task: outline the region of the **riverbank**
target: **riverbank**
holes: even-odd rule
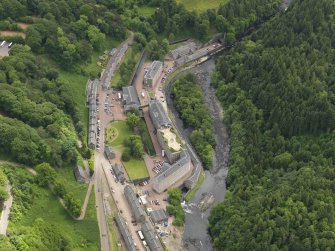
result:
[[[185,71],[182,74],[191,72],[197,76],[199,83],[203,90],[206,104],[213,118],[214,124],[214,133],[217,144],[215,148],[215,152],[213,158],[213,166],[211,171],[206,171],[204,181],[189,203],[183,203],[182,205],[186,213],[185,224],[185,228],[183,236],[183,244],[186,249],[190,251],[205,250],[213,250],[211,239],[207,232],[208,222],[208,217],[213,206],[223,201],[226,189],[225,180],[228,171],[229,151],[229,139],[227,130],[223,123],[223,114],[220,104],[215,95],[215,92],[210,85],[211,75],[215,68],[215,64],[214,60],[210,60]],[[175,109],[172,101],[170,97],[170,88],[166,88],[166,92],[167,103],[170,111],[174,116],[174,121],[180,132],[187,143],[189,143],[190,130],[183,128],[183,123],[180,119],[178,114]]]

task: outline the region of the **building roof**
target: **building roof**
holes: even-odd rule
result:
[[[116,174],[124,173],[122,167],[117,163],[116,162],[114,166],[113,164],[113,170],[115,173]]]
[[[175,59],[177,59],[177,58],[190,53],[194,51],[196,48],[196,44],[194,42],[190,42],[177,48],[169,52],[171,56]]]
[[[135,104],[140,105],[139,99],[135,89],[134,86],[127,86],[122,88],[123,94],[123,99],[126,105],[130,105]]]
[[[161,61],[153,61],[150,67],[146,73],[144,77],[144,78],[153,79],[156,74],[157,74],[159,69],[163,64]]]
[[[168,216],[165,210],[163,209],[158,209],[160,210],[156,210],[151,212],[150,213],[151,218],[154,223],[157,223],[168,220]]]
[[[137,222],[141,222],[145,220],[145,213],[143,209],[139,203],[138,199],[135,194],[132,188],[128,185],[126,185],[124,189],[124,193],[131,208],[134,215],[135,219]]]
[[[181,153],[184,153],[178,161],[171,165],[167,163],[164,163],[163,168],[166,170],[164,171],[163,171],[156,176],[154,178],[154,182],[159,182],[163,180],[167,177],[171,175],[181,167],[185,165],[186,163],[190,161],[190,157],[187,152],[186,153],[185,151]],[[168,167],[169,165],[169,169]]]
[[[128,230],[126,225],[123,219],[120,215],[121,214],[117,214],[115,218],[116,223],[123,238],[128,251],[135,251],[137,250],[134,244],[134,242],[130,233]]]
[[[157,123],[160,128],[155,128],[157,129],[171,127],[172,125],[171,121],[170,120],[161,103],[157,100],[153,100],[149,102],[149,108],[152,116],[151,116],[154,121],[155,119]]]
[[[165,143],[169,148],[172,152],[176,152],[180,151],[182,147],[180,141],[180,140],[176,133],[170,128],[163,128],[165,129],[160,129],[159,131],[164,139]]]
[[[142,224],[141,229],[141,230],[150,249],[150,250],[155,251],[164,251],[164,250],[159,239],[151,225],[148,221],[146,221]]]
[[[82,167],[78,165],[78,167],[77,165],[74,169],[74,171],[77,181],[81,182],[85,182],[86,181],[87,175],[83,168]]]
[[[105,146],[104,151],[106,155],[113,154],[115,154],[115,151],[111,148],[113,147],[107,146]]]

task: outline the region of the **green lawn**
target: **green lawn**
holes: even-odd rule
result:
[[[91,195],[84,221],[77,221],[73,220],[61,205],[58,200],[49,190],[38,188],[39,197],[34,202],[34,203],[20,222],[10,225],[11,229],[21,226],[30,226],[38,218],[42,218],[46,222],[61,230],[64,233],[76,244],[77,250],[99,250],[99,232],[95,208],[95,202],[94,191]]]
[[[108,129],[107,132],[107,144],[109,145],[121,153],[123,153],[124,149],[123,143],[126,138],[134,134],[128,127],[126,123],[126,121],[114,121]],[[127,172],[130,179],[137,179],[149,176],[145,163],[143,159],[139,160],[135,159],[132,159],[127,162],[123,162],[123,164]],[[114,136],[112,135],[113,131],[114,129]]]
[[[132,159],[127,162],[122,162],[127,172],[130,179],[137,179],[144,178],[149,176],[144,160],[143,160]]]
[[[194,11],[202,12],[206,11],[208,9],[212,9],[217,8],[221,5],[219,4],[224,4],[228,2],[228,0],[177,0],[177,2],[183,4],[187,10]]]
[[[17,222],[14,223],[10,221],[8,231],[13,234],[23,226],[32,226],[37,218],[41,218],[49,225],[58,230],[71,241],[71,250],[81,250],[96,251],[100,250],[100,246],[99,231],[95,206],[95,200],[94,191],[91,195],[84,220],[80,221],[73,220],[71,216],[68,214],[54,194],[48,189],[37,186],[34,186],[35,193],[38,195],[33,201],[32,205],[28,209]],[[0,168],[9,169],[13,170],[15,175],[13,177],[18,179],[22,182],[33,182],[24,177],[32,177],[32,174],[22,168],[11,166],[0,166]],[[16,202],[14,201],[14,207]]]
[[[107,134],[107,142],[110,146],[115,147],[123,144],[124,140],[127,138],[131,135],[133,135],[133,133],[128,127],[126,123],[126,121],[114,121],[108,129]],[[112,131],[114,128],[115,130],[115,135],[113,138]]]
[[[84,184],[80,183],[77,182],[74,175],[73,170],[71,167],[67,167],[65,168],[60,168],[55,170],[59,173],[59,177],[62,181],[65,186],[66,190],[69,191],[73,192],[74,196],[79,199],[83,202],[88,188],[88,184]]]
[[[142,16],[146,17],[150,16],[154,14],[156,9],[155,7],[143,6],[142,6],[138,8],[138,13]]]

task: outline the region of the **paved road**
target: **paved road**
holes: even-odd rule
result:
[[[4,209],[1,214],[0,217],[0,235],[6,235],[6,232],[9,221],[9,215],[13,200],[13,198],[11,194],[11,187],[9,183],[7,185],[7,189],[9,196],[9,197],[4,203]]]

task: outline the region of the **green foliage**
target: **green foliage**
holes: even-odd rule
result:
[[[13,204],[11,209],[9,226],[7,230],[7,238],[0,237],[0,250],[74,250],[83,249],[92,251],[98,250],[99,233],[95,211],[94,192],[92,197],[91,195],[86,213],[85,219],[81,221],[76,221],[72,219],[60,204],[53,194],[47,189],[40,187],[35,184],[35,177],[25,169],[8,165],[0,166],[12,184]],[[82,193],[85,197],[86,190]]]
[[[181,226],[184,224],[185,220],[185,214],[181,205],[182,192],[181,191],[179,188],[172,188],[168,190],[168,200],[169,204],[166,208],[167,211],[169,215],[171,215],[175,216],[175,221],[174,219],[173,225],[177,226]]]
[[[127,118],[126,122],[128,127],[137,134],[141,136],[141,138],[144,148],[148,154],[153,155],[155,152],[155,150],[150,137],[145,121],[140,118],[138,111],[134,110],[136,111],[128,112],[127,114]]]
[[[122,155],[122,161],[127,162],[131,159],[131,152],[130,148],[126,147],[123,152]]]
[[[68,192],[64,197],[64,202],[67,208],[74,217],[79,217],[81,213],[81,203],[79,199],[75,199],[74,196],[74,194],[72,192]]]
[[[128,113],[127,116],[126,123],[130,130],[134,131],[139,125],[141,118],[137,115],[133,113]]]
[[[40,185],[41,186],[47,187],[50,184],[54,184],[56,177],[56,171],[47,163],[43,163],[36,166],[35,169],[37,172],[36,179],[36,183]]]
[[[219,59],[212,83],[217,89],[217,94],[225,110],[225,122],[229,125],[231,146],[229,171],[227,181],[229,188],[224,201],[213,209],[209,221],[209,231],[218,250],[267,250],[332,250],[335,244],[334,229],[335,210],[334,205],[334,136],[334,50],[331,41],[334,41],[334,2],[330,0],[315,1],[311,0],[296,0],[284,15],[276,17],[253,35],[251,41],[244,42]],[[329,41],[321,44],[316,41]]]
[[[140,136],[136,135],[131,135],[130,137],[125,140],[124,145],[130,149],[130,155],[136,159],[140,159],[143,158],[144,153],[143,144]]]
[[[90,173],[90,175],[93,175],[94,171],[94,160],[93,159],[89,159],[88,162]]]
[[[6,188],[8,181],[7,177],[4,172],[0,169],[0,209],[1,207],[3,202],[8,199],[8,195],[9,196]]]
[[[208,110],[204,102],[203,91],[202,93],[201,87],[197,85],[195,75],[189,74],[175,82],[172,88],[172,92],[176,108],[186,126],[191,127],[193,130],[191,136],[191,141],[201,160],[205,168],[210,168],[211,164],[212,164],[213,148],[215,145],[215,141],[212,130],[213,122]]]

